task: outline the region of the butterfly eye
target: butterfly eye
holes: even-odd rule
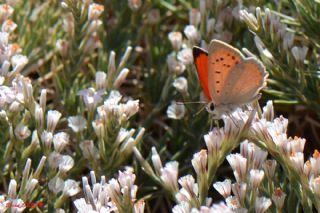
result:
[[[210,112],[213,112],[215,110],[215,106],[214,106],[213,102],[211,102],[208,104],[208,108]]]

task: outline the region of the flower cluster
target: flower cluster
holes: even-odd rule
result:
[[[144,207],[145,205],[143,200],[136,201],[136,195],[138,187],[134,185],[135,177],[132,168],[128,168],[123,172],[119,171],[118,178],[116,179],[112,178],[107,183],[105,176],[102,176],[100,183],[96,182],[95,174],[93,171],[90,173],[91,181],[91,187],[86,176],[82,178],[83,190],[85,198],[81,198],[74,201],[74,205],[75,205],[79,213],[91,211],[89,212],[129,212],[140,213],[144,212]]]

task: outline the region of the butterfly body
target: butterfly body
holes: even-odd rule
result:
[[[208,52],[198,47],[193,47],[193,53],[199,79],[204,93],[208,100],[207,111],[212,114],[215,119],[219,119],[223,115],[230,114],[237,108],[252,102],[260,97],[259,91],[266,85],[267,74],[262,63],[256,59],[252,57],[245,58],[240,51],[221,41],[216,40],[212,40],[209,46]]]

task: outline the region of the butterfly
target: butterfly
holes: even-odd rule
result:
[[[260,98],[261,94],[258,94],[262,88],[266,86],[266,80],[268,75],[264,66],[260,61],[253,57],[244,57],[239,50],[224,42],[217,40],[211,40],[209,47],[208,52],[199,47],[195,46],[193,48],[193,53],[194,61],[203,92],[208,101],[206,108],[209,113],[212,114],[214,119],[220,119],[224,115],[228,115],[240,107],[250,103]]]

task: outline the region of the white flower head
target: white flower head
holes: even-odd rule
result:
[[[167,109],[167,115],[169,118],[178,120],[183,118],[185,114],[186,110],[184,105],[183,103],[179,104],[181,103],[177,104],[174,100],[169,107]]]
[[[94,19],[98,19],[101,14],[102,14],[104,10],[104,6],[99,4],[93,3],[89,5],[88,12],[88,19],[90,20]]]
[[[232,168],[236,179],[238,183],[239,182],[244,181],[246,177],[247,171],[247,159],[242,156],[243,155],[237,154],[231,154],[227,156],[227,160]]]
[[[14,9],[8,4],[1,4],[0,7],[0,20],[6,19],[13,13]]]
[[[128,68],[123,68],[118,75],[114,81],[113,85],[114,85],[115,88],[118,88],[125,82],[126,78],[130,71]]]
[[[104,93],[104,91],[98,90],[100,91],[96,91],[94,88],[90,87],[91,88],[80,90],[78,93],[78,95],[82,96],[85,104],[89,111],[93,111],[102,100],[102,96]]]
[[[58,168],[63,156],[64,155],[62,155],[59,153],[54,151],[52,152],[51,152],[48,159],[48,163],[51,168]]]
[[[28,62],[28,58],[26,56],[22,55],[13,55],[11,59],[11,63],[13,67],[13,71],[16,73],[20,72]]]
[[[173,86],[180,92],[184,94],[187,94],[188,92],[188,83],[186,78],[184,77],[179,77],[175,79],[173,83]]]
[[[161,175],[160,176],[161,179],[167,188],[171,190],[176,191],[178,188],[178,179],[177,181],[178,175],[178,166],[179,166],[178,162],[174,161],[166,163],[165,167],[160,170]]]
[[[81,188],[80,190],[79,183],[74,180],[70,179],[69,179],[64,182],[63,194],[68,195],[70,197],[74,196],[75,195],[80,192]]]
[[[62,151],[69,142],[69,136],[68,134],[64,132],[62,132],[55,134],[53,137],[53,143],[55,151],[60,152]]]
[[[174,50],[179,50],[181,48],[182,42],[182,33],[180,32],[171,32],[168,34],[168,38],[171,43],[172,46]]]
[[[94,212],[93,209],[92,205],[88,204],[84,198],[79,198],[81,199],[76,199],[74,202],[74,204],[78,211],[79,212],[83,213],[88,212]]]
[[[193,63],[193,59],[192,50],[189,48],[186,48],[182,49],[182,50],[178,52],[177,59],[181,62],[186,66],[188,66],[192,64]]]
[[[17,27],[17,24],[10,19],[7,19],[2,25],[1,30],[4,32],[12,33]]]
[[[270,199],[265,197],[257,197],[255,203],[255,212],[258,213],[263,213],[270,207],[272,203]]]
[[[85,140],[80,143],[80,149],[82,150],[83,156],[87,159],[99,159],[100,156],[99,155],[98,149],[94,146],[94,144],[92,140]]]
[[[27,138],[31,135],[31,131],[28,128],[28,127],[20,123],[20,124],[17,125],[14,131],[14,132],[16,136],[19,140],[23,140]]]
[[[62,114],[59,111],[55,110],[49,110],[47,114],[47,130],[50,132],[54,132],[55,129],[57,124],[58,124],[60,118]]]
[[[201,14],[199,10],[194,8],[192,8],[189,12],[189,21],[190,25],[196,26],[199,25],[199,24],[201,20]]]
[[[192,164],[193,167],[197,174],[198,175],[204,175],[206,173],[207,169],[207,150],[203,149],[202,150],[198,152],[193,155]]]
[[[128,0],[128,6],[129,6],[131,10],[136,11],[140,8],[142,4],[142,0]]]
[[[76,116],[70,116],[68,119],[68,126],[76,133],[77,133],[85,129],[87,124],[87,122],[85,118],[82,116],[78,115]]]
[[[50,150],[52,143],[53,139],[53,135],[52,132],[47,131],[43,131],[41,135],[41,141],[48,150]]]
[[[276,188],[273,193],[272,195],[272,199],[274,202],[274,203],[278,209],[284,208],[283,207],[286,195],[280,188]]]
[[[217,182],[213,184],[213,187],[225,198],[229,197],[231,194],[231,181],[230,179],[226,179],[222,182]]]
[[[175,55],[174,54],[170,54],[167,58],[167,64],[169,71],[174,73],[178,75],[182,74],[185,70],[186,68],[185,64],[177,60]]]
[[[106,81],[107,75],[106,73],[102,71],[97,71],[99,72],[96,72],[95,80],[96,82],[96,86],[97,90],[105,90],[106,86]]]
[[[48,184],[48,186],[50,190],[51,191],[55,194],[56,194],[63,190],[64,185],[64,181],[60,178],[56,176],[50,180]]]
[[[65,173],[69,171],[69,170],[73,168],[74,164],[74,161],[72,157],[68,155],[62,155],[62,156],[59,163],[59,170],[61,173]]]

